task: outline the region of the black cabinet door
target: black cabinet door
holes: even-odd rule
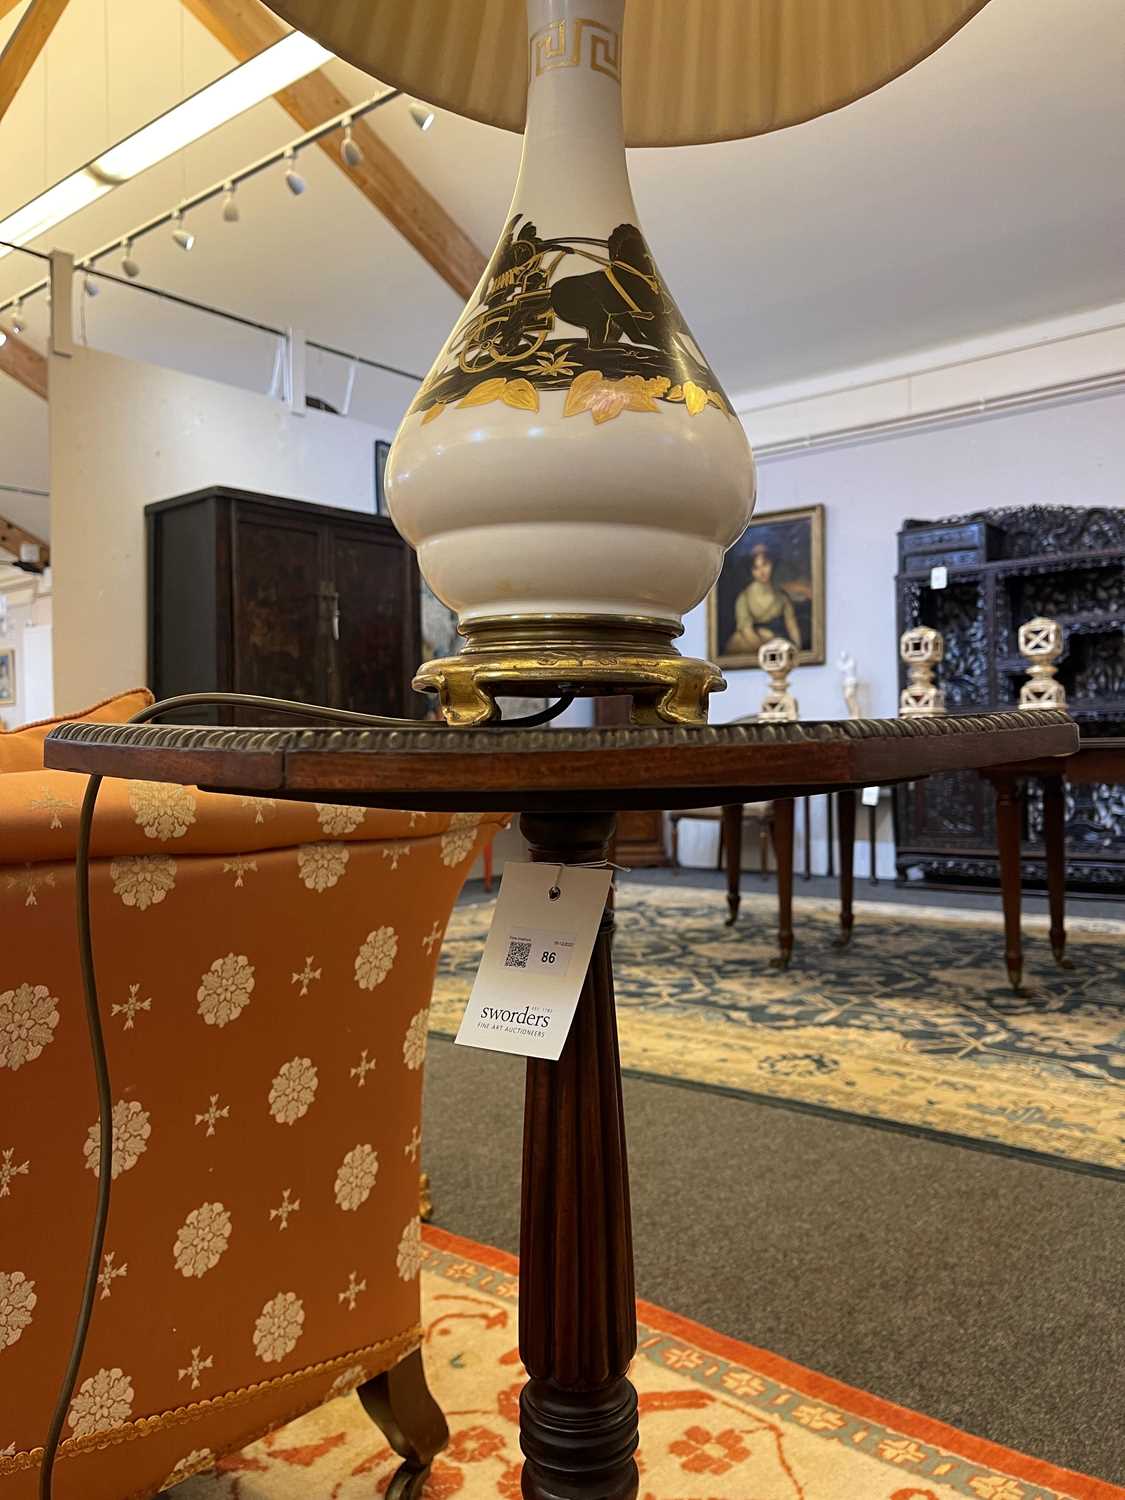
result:
[[[286,698],[312,704],[329,702],[328,609],[330,586],[325,577],[321,540],[322,524],[318,518],[291,511],[239,503],[234,512],[232,629],[233,637],[233,689],[238,692]]]
[[[328,606],[329,633],[331,638],[333,703],[339,707],[361,712],[416,716],[426,707],[423,699],[410,688],[410,680],[420,660],[420,613],[417,571],[412,552],[395,532],[335,520],[325,528],[325,574],[331,581],[332,594]]]

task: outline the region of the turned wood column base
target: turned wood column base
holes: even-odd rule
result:
[[[530,1380],[520,1396],[521,1444],[525,1457],[522,1481],[523,1500],[623,1500],[634,1500],[640,1483],[634,1456],[638,1443],[638,1398],[629,1378],[622,1376],[596,1391],[568,1391],[546,1380]]]

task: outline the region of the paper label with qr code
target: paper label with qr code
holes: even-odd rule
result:
[[[482,959],[456,1039],[459,1044],[541,1058],[559,1058],[574,1015],[610,887],[611,871],[604,869],[510,862],[506,865]]]

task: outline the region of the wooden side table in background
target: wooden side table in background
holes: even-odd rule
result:
[[[420,810],[516,810],[535,860],[566,865],[606,859],[617,809],[711,806],[804,795],[1070,754],[1078,735],[1065,715],[1045,712],[956,718],[675,728],[492,730],[271,730],[72,724],[55,729],[46,742],[47,767],[285,798]],[[557,1063],[531,1059],[526,1069],[520,1272],[520,1351],[529,1377],[519,1400],[524,1500],[636,1500],[638,1408],[628,1369],[636,1348],[635,1297],[626,1144],[612,976],[612,903],[606,909],[569,1038]],[[398,1451],[411,1451],[412,1435],[407,1425]]]

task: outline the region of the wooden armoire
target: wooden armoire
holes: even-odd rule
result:
[[[158,698],[191,691],[218,690],[272,696],[366,712],[421,718],[429,704],[409,686],[421,655],[419,580],[413,552],[385,517],[216,486],[146,506],[149,683]],[[199,713],[202,722],[230,721],[226,710]],[[264,723],[265,715],[242,713],[241,722]]]

